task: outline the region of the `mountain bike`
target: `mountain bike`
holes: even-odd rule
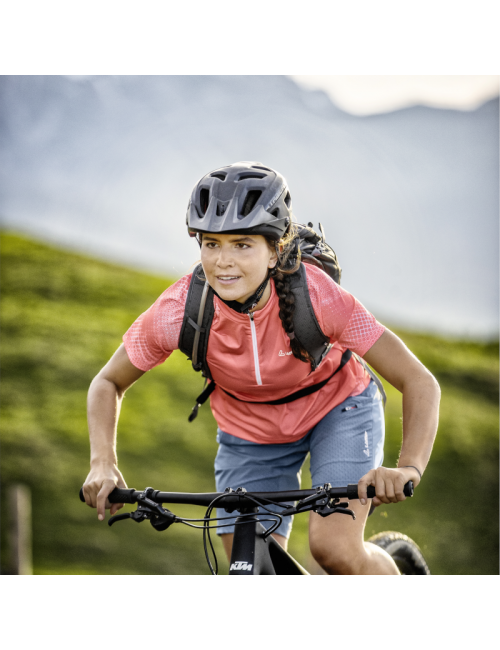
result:
[[[358,484],[334,488],[328,483],[315,489],[274,492],[248,492],[242,487],[235,490],[228,488],[223,493],[179,493],[161,492],[149,487],[140,492],[133,489],[115,488],[107,498],[110,503],[138,504],[135,511],[115,515],[108,520],[109,526],[128,518],[139,523],[148,520],[156,531],[164,531],[173,524],[180,523],[203,530],[203,542],[205,554],[212,575],[218,575],[218,562],[210,536],[210,529],[234,525],[235,529],[229,571],[229,575],[310,575],[271,535],[279,526],[283,517],[311,511],[323,517],[339,514],[350,516],[355,520],[355,514],[342,499],[358,499]],[[390,553],[402,575],[429,575],[430,572],[419,548],[410,538],[398,532],[383,532],[368,539]],[[185,504],[207,507],[204,518],[195,519],[178,517],[162,504]],[[228,516],[212,518],[212,512],[216,506],[225,510]],[[410,480],[404,487],[404,494],[408,497],[413,497],[413,484]],[[376,489],[371,485],[368,489],[368,498],[374,498]],[[85,502],[82,488],[80,492],[80,500]],[[231,523],[223,522],[231,519]],[[265,523],[270,524],[266,529]],[[238,513],[236,520],[234,513]]]

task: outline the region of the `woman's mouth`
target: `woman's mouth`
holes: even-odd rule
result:
[[[225,275],[223,276],[216,276],[217,280],[222,284],[225,285],[229,285],[233,284],[237,281],[238,281],[240,276],[229,275]]]

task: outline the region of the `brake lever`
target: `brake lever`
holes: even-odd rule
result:
[[[314,510],[318,507],[328,505],[329,498],[325,490],[326,485],[322,488],[318,488],[316,493],[297,502],[296,506],[290,506],[279,513],[283,516],[287,516]]]
[[[333,503],[331,502],[321,507],[314,510],[318,515],[325,517],[335,513],[346,514],[352,516],[353,520],[357,519],[356,518],[355,514],[351,509],[347,508],[348,504],[347,502],[337,503],[333,499]]]
[[[125,513],[111,517],[108,522],[109,527],[118,521],[130,518],[139,523],[147,519],[149,519],[153,528],[158,531],[164,531],[178,518],[172,513],[147,497],[153,492],[153,488],[147,488],[138,498],[138,508],[133,512]]]
[[[111,526],[116,522],[118,521],[127,519],[132,517],[132,513],[121,513],[123,514],[116,515],[111,517],[108,521],[108,525]]]
[[[328,495],[326,491],[326,486],[331,487],[328,483],[323,487],[318,487],[315,494],[309,496],[297,502],[295,508],[297,512],[302,512],[307,511],[313,509],[316,505],[320,505],[328,503]]]
[[[130,518],[139,523],[149,518],[152,513],[149,509],[138,509],[136,511],[113,516],[108,521],[109,526],[113,525],[116,521],[124,520]]]

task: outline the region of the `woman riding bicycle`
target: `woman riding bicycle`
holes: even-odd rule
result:
[[[216,387],[209,402],[217,424],[219,448],[215,462],[217,491],[242,486],[251,491],[298,490],[301,466],[309,452],[313,487],[329,483],[334,487],[358,481],[360,500],[349,503],[357,518],[310,516],[310,548],[313,556],[328,574],[399,574],[391,557],[378,546],[363,541],[364,528],[371,504],[366,495],[368,485],[376,486],[375,505],[404,501],[403,486],[409,479],[417,486],[428,462],[437,429],[440,391],[436,380],[394,333],[383,326],[352,296],[316,266],[304,265],[310,303],[322,332],[329,337],[330,347],[317,369],[294,333],[292,279],[300,268],[297,229],[293,222],[290,194],[284,177],[257,162],[241,162],[210,172],[194,188],[187,211],[188,232],[199,240],[204,277],[214,292],[214,311],[206,357]],[[147,311],[138,318],[123,337],[124,342],[92,382],[89,392],[88,414],[91,449],[91,470],[83,487],[86,503],[96,508],[102,521],[107,507],[113,515],[122,505],[109,503],[106,498],[115,487],[127,487],[117,465],[116,431],[121,401],[126,390],[148,370],[165,361],[179,343],[191,273],[169,287]],[[351,349],[403,394],[403,442],[397,469],[383,467],[384,422],[382,401],[377,385],[354,355],[342,366],[344,352]],[[288,516],[273,535],[285,549],[292,522]],[[233,535],[230,528],[219,529],[226,552],[230,554]],[[286,397],[308,387],[307,395],[286,402]]]

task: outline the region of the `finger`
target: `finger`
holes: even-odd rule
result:
[[[92,500],[90,492],[86,486],[84,485],[82,489],[83,494],[85,501],[85,502],[88,506],[92,507]]]
[[[405,501],[406,497],[404,493],[404,479],[400,476],[399,476],[394,480],[395,495],[398,502],[401,501]]]
[[[389,475],[389,477],[385,479],[385,490],[386,496],[389,501],[389,502],[393,503],[397,502],[393,481],[393,480]]]
[[[364,475],[358,482],[358,497],[362,505],[367,505],[367,490],[368,486],[374,484],[372,479],[373,475],[373,470]]]
[[[83,491],[85,499],[86,504],[93,508],[96,508],[98,488],[92,483],[91,483],[83,487]]]
[[[105,508],[111,506],[107,500],[109,493],[113,490],[115,486],[113,482],[109,481],[105,481],[102,486],[97,496],[97,503],[98,519],[102,522],[105,518]]]
[[[376,496],[382,503],[387,504],[391,502],[387,499],[386,492],[385,482],[381,472],[377,472],[375,475],[375,490]]]

